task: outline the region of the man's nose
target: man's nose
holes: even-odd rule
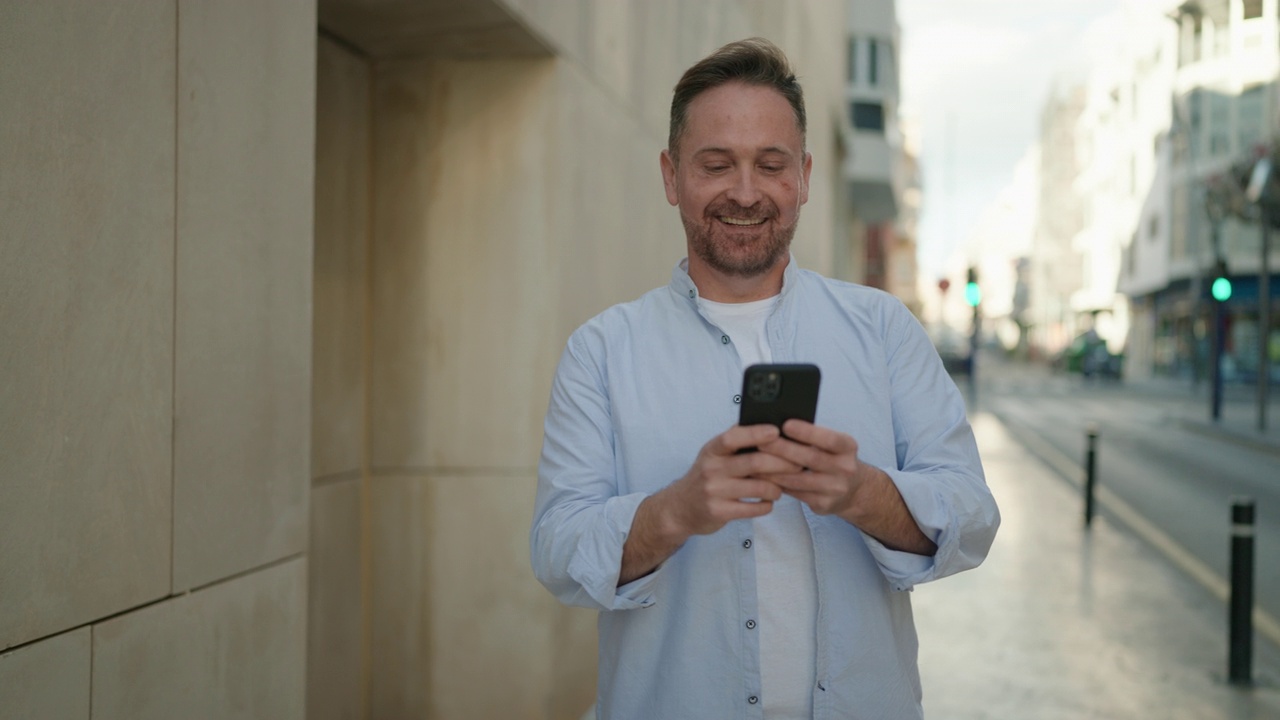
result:
[[[758,181],[753,168],[749,167],[744,167],[734,174],[733,181],[728,193],[728,198],[743,207],[750,207],[759,202],[762,196]]]

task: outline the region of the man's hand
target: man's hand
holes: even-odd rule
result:
[[[936,545],[920,530],[891,478],[880,469],[859,462],[857,441],[847,434],[799,420],[786,421],[783,427],[784,436],[759,445],[760,454],[767,454],[799,466],[801,470],[767,475],[767,479],[781,487],[783,491],[805,503],[817,514],[838,516],[862,530],[890,548],[930,556],[936,552]]]
[[[693,535],[713,533],[732,520],[758,517],[769,513],[782,491],[776,484],[758,477],[798,473],[801,467],[776,455],[761,452],[737,454],[740,449],[757,447],[779,439],[779,429],[768,424],[746,427],[736,426],[717,436],[703,446],[689,471],[680,479],[646,499],[639,505],[623,550],[622,565],[618,583],[622,585],[650,573]],[[745,501],[753,497],[759,502]]]

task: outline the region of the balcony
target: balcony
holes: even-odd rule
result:
[[[845,145],[850,149],[842,166],[842,176],[851,195],[852,205],[858,217],[869,225],[892,219],[898,215],[899,178],[897,136],[897,128],[891,113],[886,112],[885,105],[879,102],[854,101],[850,103],[852,127],[846,129]]]

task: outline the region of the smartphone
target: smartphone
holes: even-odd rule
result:
[[[820,379],[820,369],[814,364],[756,364],[748,367],[744,372],[739,425],[772,424],[780,428],[786,420],[796,418],[812,423],[815,419]]]

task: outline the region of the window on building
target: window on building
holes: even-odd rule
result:
[[[1243,19],[1249,19],[1261,17],[1263,13],[1263,0],[1243,0]]]
[[[881,43],[874,38],[868,39],[868,84],[875,87],[879,82],[879,53]]]
[[[1159,216],[1154,214],[1148,218],[1147,225],[1147,238],[1148,242],[1155,242],[1159,233]]]
[[[877,102],[864,102],[854,101],[852,105],[852,119],[854,127],[858,129],[883,133],[885,129],[884,109],[882,104]]]
[[[847,63],[848,81],[852,83],[857,81],[857,62],[858,42],[856,37],[849,37],[847,44]]]

